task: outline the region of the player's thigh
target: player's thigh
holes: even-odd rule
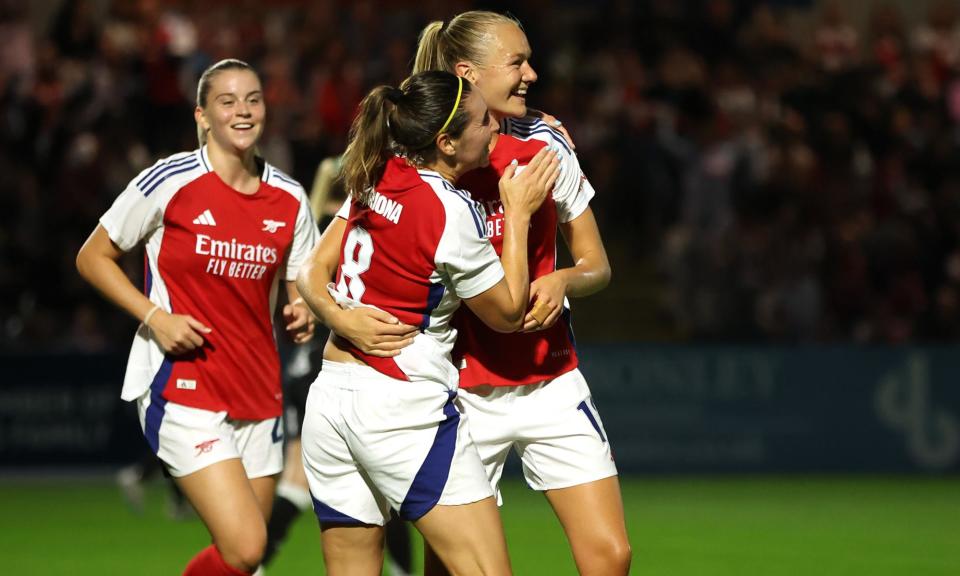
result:
[[[545,491],[545,495],[558,516],[570,544],[580,574],[612,576],[628,573],[631,562],[632,553],[627,534],[618,477],[611,477],[571,487]]]
[[[473,503],[456,506],[437,505],[414,523],[429,546],[452,574],[511,574],[511,569],[502,524],[495,499],[490,497]]]
[[[240,460],[235,458],[214,463],[190,474],[175,479],[178,486],[194,507],[210,532],[214,542],[221,548],[246,550],[263,546],[266,536],[264,516],[255,492]]]
[[[277,476],[263,476],[265,477],[254,478],[250,479],[250,483],[265,521],[269,521],[272,510],[274,495],[276,490],[277,480]]]
[[[330,576],[379,576],[382,570],[384,551],[384,527],[375,525],[349,525],[329,524],[321,529],[321,537],[326,573]]]
[[[544,491],[545,495],[555,512],[571,542],[596,540],[611,541],[626,545],[626,528],[621,494],[618,477],[615,476],[571,487]]]
[[[614,476],[617,472],[610,445],[599,414],[592,400],[588,386],[578,370],[573,370],[549,382],[530,389],[529,393],[518,401],[522,408],[518,412],[522,420],[517,450],[522,460],[525,478],[533,489],[542,491],[579,485]]]

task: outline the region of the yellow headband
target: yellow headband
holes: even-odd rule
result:
[[[457,110],[462,96],[463,80],[462,76],[457,76],[459,82],[457,95],[454,106],[445,122],[438,132],[434,138],[435,138],[441,134],[445,131],[452,120]]]

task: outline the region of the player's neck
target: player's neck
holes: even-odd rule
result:
[[[454,184],[465,171],[458,165],[452,165],[439,159],[438,161],[427,165],[426,168],[434,171],[441,175],[445,179]]]
[[[253,149],[245,151],[240,155],[228,152],[215,145],[208,145],[207,154],[213,169],[223,182],[238,192],[245,194],[254,194],[259,188],[260,178],[258,172]]]

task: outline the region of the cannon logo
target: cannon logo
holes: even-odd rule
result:
[[[277,221],[269,219],[264,219],[263,221],[264,227],[261,231],[266,231],[270,233],[276,233],[279,229],[287,224],[282,221]]]
[[[214,438],[216,439],[207,440],[196,445],[197,452],[194,457],[197,457],[203,454],[211,452],[215,443],[219,441],[219,438]]]

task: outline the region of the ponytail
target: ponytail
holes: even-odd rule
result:
[[[391,139],[389,133],[389,114],[393,107],[397,89],[389,86],[379,86],[371,91],[361,102],[359,111],[351,126],[348,146],[344,154],[341,176],[345,187],[359,203],[366,204],[374,186],[381,178],[387,161],[390,157]]]
[[[512,24],[522,29],[519,21],[510,16],[488,11],[474,10],[461,13],[447,23],[440,21],[431,22],[421,31],[414,63],[414,73],[430,70],[439,70],[455,73],[455,67],[458,62],[468,62],[476,64],[486,64],[488,50],[494,26],[502,24]]]
[[[469,122],[469,115],[461,102],[472,92],[470,83],[447,72],[431,71],[411,76],[399,88],[380,86],[372,90],[361,102],[359,111],[350,129],[350,141],[344,154],[341,178],[345,188],[358,203],[367,204],[373,188],[381,179],[388,160],[394,155],[404,156],[414,165],[424,165],[437,157],[436,139],[443,132],[454,138],[459,137]]]
[[[418,47],[415,57],[413,73],[432,70],[438,70],[454,72],[453,67],[455,63],[449,63],[447,53],[442,44],[442,35],[445,23],[441,21],[434,21],[427,25],[422,31],[418,39]]]

